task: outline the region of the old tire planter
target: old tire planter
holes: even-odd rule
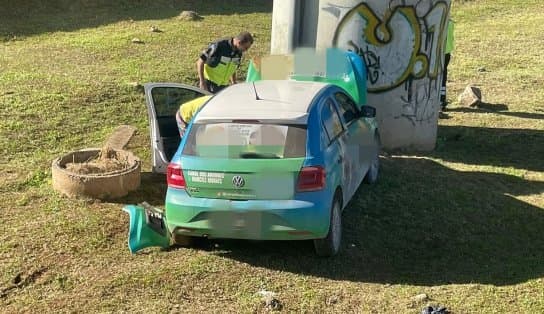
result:
[[[70,197],[79,198],[114,199],[127,195],[131,191],[136,190],[140,184],[140,174],[141,164],[140,160],[129,151],[115,149],[116,158],[127,163],[127,167],[122,170],[104,173],[84,174],[75,173],[66,169],[66,163],[82,163],[98,156],[101,150],[97,148],[90,148],[71,152],[52,161],[52,174],[53,188],[58,191]]]

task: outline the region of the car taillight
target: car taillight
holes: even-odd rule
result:
[[[325,169],[320,166],[312,166],[310,167],[304,167],[300,170],[298,178],[297,187],[297,192],[304,192],[322,190],[325,186]]]
[[[176,188],[185,189],[186,185],[185,179],[184,178],[182,169],[180,165],[175,163],[171,163],[168,165],[167,172],[167,183],[169,187]]]

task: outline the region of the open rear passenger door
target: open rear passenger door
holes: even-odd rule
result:
[[[166,173],[168,164],[178,148],[180,142],[180,138],[175,115],[181,104],[191,100],[210,93],[199,88],[187,85],[174,83],[147,83],[144,86],[150,124],[150,131],[152,155],[152,171],[156,173]]]

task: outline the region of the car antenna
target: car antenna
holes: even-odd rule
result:
[[[256,90],[255,84],[256,83],[252,82],[253,87],[256,99],[257,100],[262,100],[259,96]]]

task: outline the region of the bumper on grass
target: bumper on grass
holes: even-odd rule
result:
[[[162,212],[146,203],[136,205],[127,205],[122,209],[129,214],[130,220],[128,242],[128,247],[132,254],[146,247],[157,246],[164,248],[170,247],[170,234],[166,227],[166,221]]]

